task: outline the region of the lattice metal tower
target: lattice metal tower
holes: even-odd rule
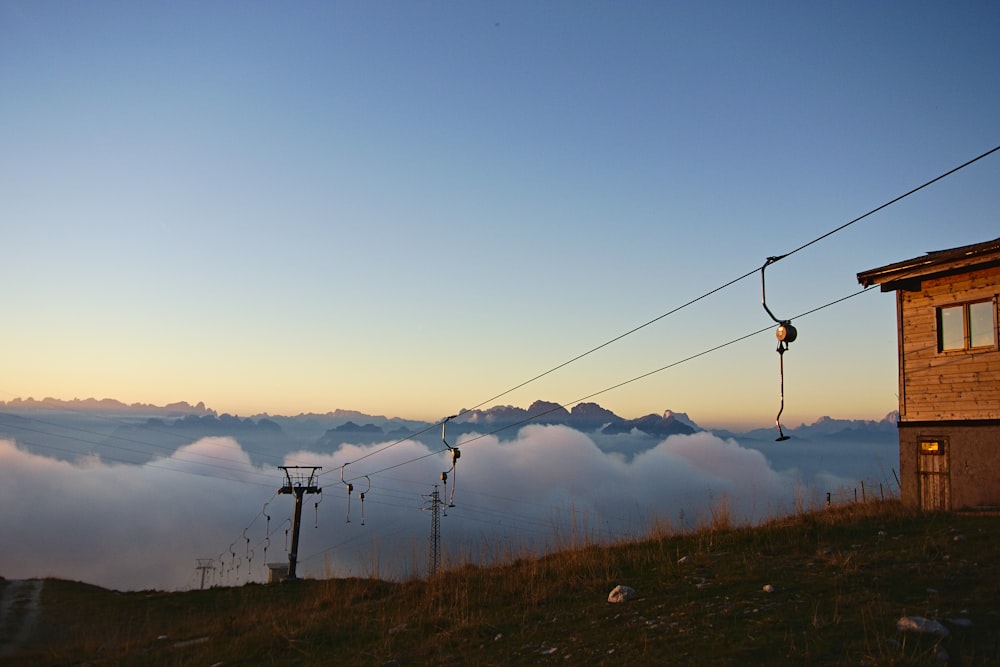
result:
[[[437,485],[435,485],[432,493],[427,497],[429,506],[424,508],[431,511],[431,532],[429,544],[429,551],[428,574],[432,577],[437,573],[440,566],[440,520],[442,501],[439,494]]]

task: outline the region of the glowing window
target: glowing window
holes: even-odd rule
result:
[[[923,440],[920,444],[920,452],[923,454],[943,454],[943,448],[941,440]]]

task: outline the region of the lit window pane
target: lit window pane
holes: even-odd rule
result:
[[[921,453],[928,454],[938,454],[942,453],[941,441],[935,440],[930,440],[926,441],[921,441],[920,445],[921,449]]]
[[[969,315],[970,343],[972,347],[994,346],[994,327],[993,306],[993,302],[979,302],[969,304]]]
[[[964,322],[963,320],[964,306],[953,306],[939,309],[939,346],[941,350],[950,350],[963,349],[964,345]]]

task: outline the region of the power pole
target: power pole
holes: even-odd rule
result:
[[[443,503],[438,492],[438,486],[434,484],[434,489],[431,495],[427,497],[429,506],[424,509],[429,509],[431,513],[431,533],[429,545],[429,559],[428,568],[429,576],[433,577],[437,573],[440,566],[440,509]]]
[[[201,575],[201,583],[200,588],[204,590],[206,571],[214,571],[214,559],[210,558],[198,558],[197,563],[196,570],[200,571]]]
[[[289,566],[286,580],[296,580],[297,555],[303,496],[307,494],[316,494],[321,492],[320,488],[315,485],[316,471],[323,469],[318,466],[279,466],[285,473],[286,480],[285,485],[278,490],[278,494],[293,494],[295,498],[294,515],[292,529],[291,548],[289,552]]]

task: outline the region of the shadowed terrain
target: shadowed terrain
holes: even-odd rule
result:
[[[931,664],[992,665],[1000,661],[998,622],[1000,590],[1000,519],[991,515],[917,515],[892,501],[849,504],[751,527],[734,525],[725,506],[718,506],[708,524],[680,535],[661,524],[645,538],[604,547],[569,541],[557,552],[538,558],[509,552],[488,567],[452,563],[433,578],[392,583],[375,578],[314,580],[173,593],[147,592],[118,593],[83,584],[46,580],[37,624],[7,663],[12,665],[69,664],[159,665],[220,664],[303,665],[329,663],[392,665],[421,664],[707,664],[916,665]],[[896,625],[905,617],[943,629],[947,636],[905,632]],[[618,584],[635,589],[631,601],[609,604],[608,593]]]

